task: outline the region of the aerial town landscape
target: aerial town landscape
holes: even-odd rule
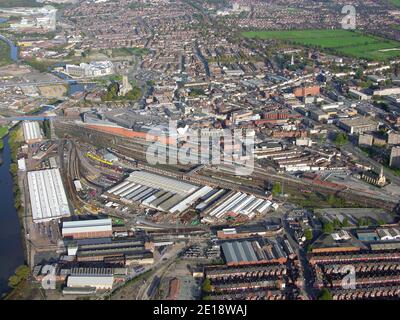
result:
[[[0,297],[5,300],[394,300],[400,300],[400,0],[0,0]]]

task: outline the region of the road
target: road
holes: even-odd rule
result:
[[[147,292],[155,276],[162,278],[164,274],[173,263],[178,255],[182,250],[185,246],[182,244],[176,244],[171,250],[167,252],[153,265],[151,269],[156,269],[157,271],[144,281],[139,290],[136,296],[136,300],[148,300]]]
[[[296,252],[298,258],[300,263],[299,268],[300,268],[299,277],[303,280],[303,284],[301,288],[302,295],[311,298],[315,296],[315,291],[313,287],[313,273],[309,265],[307,258],[307,254],[306,250],[299,245],[292,236],[293,232],[288,223],[287,218],[289,212],[295,208],[294,206],[289,204],[290,205],[284,205],[280,208],[283,211],[282,222],[287,237],[289,242]]]

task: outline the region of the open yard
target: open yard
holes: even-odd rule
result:
[[[249,38],[280,40],[291,43],[324,49],[329,52],[359,58],[363,58],[373,60],[384,60],[397,57],[400,57],[400,42],[390,40],[370,35],[366,35],[359,32],[340,29],[328,30],[295,30],[273,31],[253,31],[243,32],[242,35]]]

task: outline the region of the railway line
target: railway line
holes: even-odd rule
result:
[[[68,152],[68,162],[66,171],[67,183],[67,191],[69,195],[69,198],[72,203],[74,208],[80,208],[83,204],[81,200],[77,196],[75,191],[75,187],[73,181],[80,178],[76,156],[76,151],[72,144]]]
[[[256,166],[249,168],[253,170],[252,175],[253,179],[264,180],[273,183],[277,182],[301,190],[308,190],[312,192],[318,192],[327,195],[334,195],[348,201],[351,201],[363,206],[368,206],[382,208],[389,210],[398,210],[399,205],[397,201],[392,201],[371,195],[366,197],[364,192],[348,188],[343,189],[325,185],[319,181],[315,181],[311,180],[307,181],[292,177],[268,172],[264,169]],[[56,125],[60,131],[72,135],[81,139],[88,143],[95,144],[102,147],[108,147],[113,144],[113,148],[122,153],[137,160],[140,166],[149,170],[161,170],[147,164],[145,150],[147,145],[143,142],[136,141],[134,142],[125,138],[90,129],[84,128],[71,124],[58,122]],[[210,177],[202,175],[201,170],[190,175],[186,175],[183,173],[178,173],[175,166],[171,166],[162,170],[162,174],[173,174],[182,179],[194,182],[208,184],[212,186],[218,186],[235,190],[241,190],[247,192],[251,191],[251,188]]]

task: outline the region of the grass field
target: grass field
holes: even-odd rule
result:
[[[280,40],[301,45],[321,48],[333,53],[340,54],[357,58],[363,58],[373,60],[385,60],[397,57],[400,57],[400,42],[389,40],[382,38],[363,34],[359,32],[338,29],[330,30],[301,30],[267,31],[253,31],[243,32],[242,36],[250,38],[269,39]]]
[[[44,5],[39,3],[34,0],[0,0],[0,7],[6,8],[15,7],[41,7]]]
[[[148,53],[148,49],[135,47],[136,48],[117,48],[112,50],[112,57],[130,56],[133,55],[140,56],[144,55]]]
[[[400,7],[400,0],[389,0],[392,4],[398,7]]]

